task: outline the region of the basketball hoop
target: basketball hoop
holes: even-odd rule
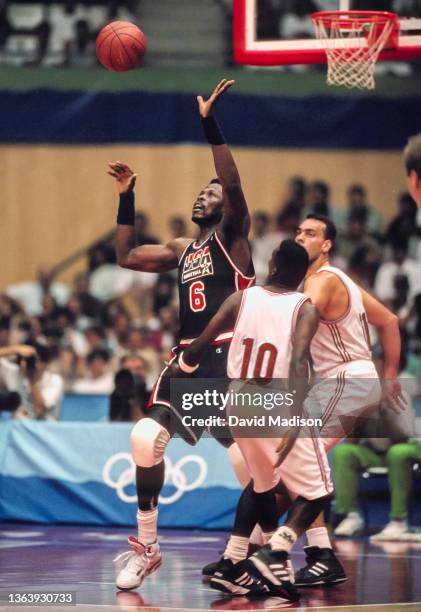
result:
[[[327,85],[342,85],[349,88],[374,89],[374,67],[381,51],[385,48],[394,48],[397,44],[399,28],[398,16],[394,13],[377,11],[336,11],[332,12],[318,12],[310,15],[315,27],[317,38],[325,42],[328,66]]]

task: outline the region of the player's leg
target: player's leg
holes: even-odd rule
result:
[[[295,582],[296,586],[328,586],[344,582],[347,578],[343,567],[335,554],[325,521],[324,512],[323,510],[306,530],[307,545],[304,549],[306,556],[306,564],[295,573]],[[340,440],[323,438],[321,440],[326,453],[337,444]]]
[[[271,534],[278,523],[278,514],[274,492],[274,485],[279,481],[278,472],[279,468],[274,468],[277,456],[276,449],[279,443],[279,439],[261,438],[238,438],[236,440],[243,454],[249,468],[252,480],[241,495],[237,509],[234,528],[224,554],[225,564],[236,567],[242,567],[244,574],[239,578],[245,581],[249,568],[253,569],[248,561],[243,561],[247,554],[249,538],[256,521],[260,523],[267,539],[270,540]],[[230,577],[230,572],[227,566],[224,572],[220,567],[211,580],[211,586],[226,591],[233,586],[233,581]],[[291,582],[292,572],[288,571],[288,587],[284,589],[283,596],[291,600],[298,600],[298,595]],[[259,575],[258,580],[263,580]]]
[[[137,537],[129,537],[130,551],[116,559],[126,563],[119,571],[116,582],[117,587],[121,589],[129,589],[138,588],[145,577],[158,569],[161,564],[161,554],[157,540],[158,498],[163,485],[165,476],[164,459],[165,449],[172,435],[170,414],[164,406],[157,405],[149,407],[148,417],[142,419],[134,426],[131,436],[132,454],[136,467],[136,486],[138,501],[137,521],[138,531]]]
[[[275,497],[273,491],[257,493],[253,489],[253,484],[251,480],[241,494],[237,507],[233,530],[221,559],[210,581],[210,587],[232,594],[259,594],[265,592],[261,582],[255,580],[250,576],[244,563],[248,555],[249,543],[250,536],[256,524],[260,524],[268,540],[276,528],[277,524],[277,511]]]
[[[348,436],[364,415],[369,416],[377,406],[381,395],[380,385],[374,365],[371,369],[365,365],[362,372],[355,370],[355,364],[351,364],[341,372],[339,376],[323,379],[312,388],[305,403],[306,412],[315,416],[322,416],[323,425],[319,433],[326,454]],[[346,580],[346,575],[343,567],[335,555],[325,522],[324,513],[321,513],[307,530],[306,534],[308,545],[305,549],[306,555],[306,565],[296,573],[295,578],[297,586],[321,586],[341,583]],[[324,571],[319,572],[323,565]]]
[[[319,439],[298,437],[289,453],[277,470],[277,474],[294,501],[288,513],[285,524],[276,531],[267,545],[250,557],[249,561],[254,567],[255,575],[263,580],[273,594],[292,600],[298,599],[298,593],[292,583],[289,566],[289,553],[298,537],[306,530],[320,513],[324,510],[333,491],[333,487],[330,477],[330,469],[324,449]]]

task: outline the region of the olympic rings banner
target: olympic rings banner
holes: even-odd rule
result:
[[[51,423],[28,421],[2,421],[0,425],[0,520],[48,523],[70,523],[100,525],[133,525],[136,511],[135,468],[130,455],[130,433],[132,425],[124,423]],[[160,499],[159,523],[161,527],[228,529],[232,526],[235,508],[240,492],[239,486],[230,465],[226,450],[213,439],[206,438],[193,448],[178,438],[169,443],[166,459],[166,480]]]

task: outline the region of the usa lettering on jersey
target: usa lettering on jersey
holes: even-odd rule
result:
[[[185,283],[193,279],[199,278],[215,274],[209,246],[206,246],[193,253],[188,254],[184,261],[182,273],[182,283]]]

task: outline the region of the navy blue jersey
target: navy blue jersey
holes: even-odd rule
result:
[[[237,290],[244,289],[253,285],[255,281],[255,276],[245,276],[232,261],[216,232],[214,232],[203,242],[199,244],[195,241],[189,244],[184,251],[180,259],[178,269],[178,279],[180,314],[180,323],[179,340],[191,339],[199,336],[226,298]]]

